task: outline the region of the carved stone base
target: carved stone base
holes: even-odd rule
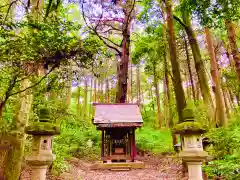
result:
[[[46,165],[44,166],[32,166],[32,171],[31,180],[46,180],[46,176],[47,168],[48,166]]]
[[[188,176],[189,176],[188,180],[203,180],[202,169],[202,162],[187,162],[188,170]]]

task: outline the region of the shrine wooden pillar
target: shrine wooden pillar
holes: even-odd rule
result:
[[[102,142],[101,147],[101,155],[103,161],[104,159],[104,155],[105,149],[104,145],[105,147],[104,143],[105,139],[105,134],[103,129],[102,131],[102,140],[101,144]]]
[[[132,161],[134,161],[136,156],[136,147],[135,132],[135,127],[134,129],[133,127],[132,131],[131,135],[132,133],[131,142],[131,146],[132,152],[131,157],[132,155]]]

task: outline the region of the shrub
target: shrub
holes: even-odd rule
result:
[[[62,172],[68,169],[69,166],[67,165],[66,160],[72,157],[72,156],[79,157],[79,158],[83,157],[86,159],[97,159],[100,154],[100,136],[93,125],[92,126],[90,120],[86,120],[85,122],[78,122],[77,121],[73,119],[74,120],[70,120],[62,122],[61,127],[61,133],[60,135],[55,137],[54,140],[53,147],[53,151],[56,155],[56,159],[54,162],[53,167],[54,171],[58,172]],[[88,147],[86,143],[89,139],[93,142],[93,146],[92,148]]]
[[[240,151],[239,153],[240,147],[240,122],[237,120],[231,123],[228,128],[219,128],[210,130],[206,135],[211,140],[213,144],[208,150],[210,154],[214,156],[215,160],[209,163],[209,165],[205,166],[204,165],[204,170],[210,179],[215,177],[217,176],[222,177],[229,180],[233,180],[240,179]]]
[[[136,131],[136,141],[137,147],[141,149],[146,151],[150,151],[154,153],[173,152],[172,142],[171,131],[167,129],[154,129],[150,127],[145,126]]]

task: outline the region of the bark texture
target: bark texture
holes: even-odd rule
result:
[[[195,63],[195,67],[198,78],[199,83],[201,92],[203,99],[204,103],[206,106],[208,110],[208,116],[210,120],[210,121],[214,119],[214,115],[213,104],[211,96],[207,78],[205,70],[203,61],[201,55],[199,46],[197,40],[196,36],[192,28],[191,22],[190,19],[190,15],[188,11],[187,10],[183,10],[182,13],[183,18],[183,22],[179,21],[180,22],[182,23],[186,33],[188,37],[189,42],[192,52]]]
[[[118,87],[116,98],[116,103],[125,103],[127,98],[127,93],[128,73],[129,56],[130,48],[130,32],[131,24],[133,17],[134,11],[135,1],[131,0],[127,0],[125,5],[123,9],[124,15],[125,15],[124,19],[122,35],[123,35],[121,51],[121,60],[119,64],[118,79],[118,83],[117,87]]]
[[[82,120],[85,120],[88,114],[87,110],[88,112],[88,77],[85,77],[84,86],[84,98],[83,102],[82,115]]]
[[[81,117],[81,103],[80,99],[81,95],[80,97],[81,90],[80,86],[78,87],[77,88],[77,95],[76,99],[77,97],[76,101],[77,99],[77,104],[76,109],[77,107],[76,111],[76,115],[78,119],[79,118]]]
[[[217,65],[216,56],[213,45],[213,42],[209,28],[206,27],[205,30],[207,45],[208,51],[210,56],[211,64],[211,72],[212,78],[214,85],[215,100],[216,104],[217,119],[220,126],[225,126],[226,124],[226,120],[224,104],[223,98],[221,90],[221,87],[218,68]]]
[[[25,132],[24,130],[28,123],[32,102],[32,95],[30,92],[26,91],[22,93],[20,93],[18,103],[12,124],[13,126],[13,130],[11,133],[12,138],[11,139],[12,148],[8,154],[8,158],[4,171],[5,176],[7,180],[15,180],[19,179],[24,152]],[[26,80],[21,81],[21,86],[20,84],[21,89],[24,89],[30,86],[30,82],[29,79],[24,79]]]
[[[191,67],[191,63],[188,49],[188,44],[186,39],[184,36],[184,46],[186,54],[186,57],[188,69],[189,76],[191,84],[192,94],[194,101],[196,101],[195,89],[194,84],[192,71]]]
[[[182,81],[181,79],[179,65],[177,60],[176,45],[176,41],[173,23],[172,4],[173,3],[171,0],[167,0],[165,1],[166,7],[167,18],[168,34],[168,42],[169,46],[170,58],[172,66],[173,81],[175,96],[177,105],[177,109],[179,117],[179,122],[182,122],[183,120],[182,115],[182,111],[185,107],[186,106],[186,102],[184,93],[182,85]]]
[[[140,67],[139,66],[141,65],[137,65],[136,69],[137,81],[136,79],[137,83],[136,81],[137,91],[137,103],[139,103],[140,105],[141,101],[141,97],[140,82]]]
[[[157,104],[157,120],[155,124],[155,125],[157,128],[161,128],[162,124],[162,116],[160,104],[160,98],[159,89],[159,85],[158,81],[156,77],[156,75],[154,75],[154,82],[155,92]]]
[[[230,43],[231,53],[233,57],[235,64],[235,69],[236,67],[237,76],[240,83],[240,55],[237,45],[237,41],[236,34],[234,26],[235,25],[231,22],[233,21],[228,21],[226,20],[225,22],[227,30],[229,42]]]

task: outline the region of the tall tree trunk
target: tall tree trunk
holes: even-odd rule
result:
[[[144,91],[141,91],[140,94],[140,100],[142,103],[143,105],[144,101]]]
[[[106,78],[106,102],[109,103],[110,103],[110,99],[109,90],[109,81],[107,76]]]
[[[98,102],[102,102],[101,99],[101,82],[100,78],[98,78],[97,87],[97,96]]]
[[[86,120],[87,116],[88,112],[87,114],[88,106],[88,77],[85,77],[84,86],[84,98],[83,102],[82,115],[82,120]]]
[[[170,118],[169,113],[169,102],[168,102],[169,100],[168,99],[167,90],[168,86],[167,88],[167,84],[166,80],[167,82],[167,78],[165,75],[164,80],[164,117],[165,123],[167,128],[170,128],[169,121],[169,116]]]
[[[164,70],[165,68],[164,73],[165,73],[164,76],[164,99],[165,103],[164,101],[165,106],[164,111],[165,109],[165,115],[166,127],[171,128],[173,127],[172,113],[170,105],[171,99],[169,83],[168,67],[166,53],[164,53]]]
[[[182,122],[183,120],[182,112],[186,105],[186,102],[184,92],[182,85],[182,83],[179,66],[177,59],[176,46],[176,40],[175,35],[173,22],[172,5],[172,1],[170,0],[166,0],[165,2],[167,19],[165,21],[165,17],[163,22],[167,21],[168,33],[169,54],[172,67],[172,73],[174,77],[173,79],[173,83],[177,108],[179,120],[179,122]],[[171,103],[170,91],[169,87],[168,74],[166,74],[168,69],[167,59],[167,55],[166,46],[165,47],[165,66],[165,70],[166,86],[168,87],[167,91],[168,97],[168,103]],[[169,125],[172,129],[173,126],[172,115],[171,107],[169,105],[169,113],[170,117],[169,121]],[[176,134],[172,133],[172,138],[173,148],[178,142]],[[165,29],[163,32],[163,37],[166,41]],[[163,5],[162,3],[162,7],[163,17],[164,17],[164,10]]]
[[[186,102],[184,93],[182,85],[182,81],[181,79],[179,65],[177,60],[176,45],[176,41],[173,23],[172,5],[172,1],[171,0],[167,0],[165,1],[166,7],[167,18],[168,32],[168,41],[170,54],[170,58],[172,66],[173,82],[175,95],[177,107],[177,109],[179,117],[179,122],[182,122],[183,120],[182,112],[186,105]]]
[[[161,3],[160,6],[161,9],[164,22],[163,32],[162,33],[164,42],[164,117],[167,129],[168,128],[173,128],[172,113],[170,105],[171,99],[169,85],[169,74],[167,74],[171,71],[169,71],[168,58],[169,56],[167,47],[165,44],[167,44],[166,27],[165,29],[167,22],[165,17],[164,4],[165,3]],[[173,137],[173,141],[174,143],[174,139]]]
[[[223,87],[222,90],[225,106],[226,112],[226,114],[229,119],[230,115],[230,108],[229,105],[230,107],[229,102],[227,96],[227,94],[225,90],[224,89]]]
[[[72,90],[72,86],[69,86],[67,89],[67,93],[66,97],[67,95],[66,99],[66,103],[69,108],[71,104],[71,102]]]
[[[93,96],[93,86],[94,80],[92,76],[91,78],[90,90],[90,94],[89,99],[90,97],[89,102],[90,102],[89,105],[89,114],[88,114],[90,118],[92,114],[92,108],[93,108],[92,104]]]
[[[214,85],[215,100],[216,104],[217,116],[218,121],[219,119],[219,124],[220,126],[224,126],[226,125],[226,121],[225,112],[221,90],[221,86],[220,82],[219,73],[216,60],[216,56],[213,45],[213,42],[210,31],[207,27],[205,27],[205,31],[207,44],[207,48],[210,56],[211,62],[211,73]]]
[[[93,102],[97,102],[97,79],[96,78],[92,79],[94,80],[94,87],[93,98]]]
[[[228,44],[223,40],[222,40],[226,54],[227,57],[230,63],[230,65],[233,69],[235,66],[235,64],[233,59],[232,56],[229,55],[231,54],[229,49],[230,49]]]
[[[154,73],[153,78],[154,78],[153,81],[155,89],[155,92],[157,104],[157,120],[155,124],[156,129],[157,128],[161,128],[162,124],[162,117],[160,104],[160,100],[159,87],[159,83],[156,76],[156,67],[153,67],[154,71],[153,69],[153,75]],[[153,66],[155,66],[154,64]]]
[[[81,92],[81,88],[79,85],[77,88],[77,100],[76,115],[79,120],[81,116],[81,99],[80,101],[81,95],[80,97]]]
[[[231,101],[232,107],[234,107],[234,96],[232,90],[228,87],[227,86],[228,93]]]
[[[148,87],[149,91],[149,99],[153,100],[154,99],[153,96],[152,85],[151,83]],[[153,112],[155,112],[155,103],[154,105],[153,101],[151,101],[152,109]]]
[[[104,79],[101,79],[100,84],[100,102],[104,103],[106,99],[104,97],[104,93],[103,89],[104,85],[103,86]]]
[[[188,70],[186,69],[182,70],[184,71],[184,79],[186,83],[186,87],[184,88],[185,90],[186,99],[192,99],[191,95],[192,97],[191,88],[189,87],[189,83]]]
[[[74,75],[70,74],[69,79],[67,83],[67,85],[66,92],[67,90],[66,95],[66,103],[69,109],[71,104],[72,90],[72,80],[73,76]]]
[[[192,28],[189,15],[187,12],[183,12],[183,18],[185,25],[185,30],[188,36],[189,43],[191,48],[195,63],[195,67],[199,82],[200,88],[204,103],[207,106],[208,110],[208,117],[212,120],[214,116],[214,113],[212,100],[210,92],[210,88],[209,88],[205,70],[203,61],[201,55],[199,46],[197,41],[196,36]]]
[[[232,22],[233,21],[227,21],[226,19],[225,23],[227,30],[229,42],[230,43],[231,53],[235,62],[235,66],[237,74],[237,76],[240,83],[240,55],[239,50],[237,46],[237,41],[234,25]]]
[[[141,97],[140,83],[140,70],[139,63],[136,68],[136,72],[137,78],[136,83],[137,89],[136,87],[137,91],[137,103],[140,104],[141,103],[141,99],[140,95]]]
[[[184,35],[184,46],[186,54],[186,57],[188,69],[189,77],[190,79],[192,92],[193,100],[196,101],[195,89],[194,84],[193,77],[192,73],[191,66],[190,58],[188,48],[188,44],[186,39]]]
[[[131,86],[131,102],[133,103],[134,96],[133,95],[133,66],[132,63],[130,67],[131,77],[131,82],[130,80]]]
[[[201,98],[201,94],[200,90],[201,92],[199,82],[196,82],[195,86],[196,88],[196,100],[200,100]]]
[[[32,92],[30,91],[25,91],[19,94],[19,98],[17,102],[17,109],[16,109],[12,123],[13,131],[10,132],[11,136],[11,143],[12,147],[8,154],[7,162],[4,169],[4,178],[8,180],[18,180],[20,176],[22,163],[24,154],[25,138],[26,140],[25,132],[25,128],[28,124],[29,116],[32,104]],[[36,14],[43,8],[43,5],[44,1],[42,0],[35,0],[31,2],[31,8],[32,6],[33,10],[31,13],[33,17],[37,20]],[[31,85],[30,79],[26,78],[20,82],[20,87],[21,89],[25,89]],[[31,64],[26,63],[25,65],[24,63],[25,69],[26,73],[30,73],[34,70],[33,69]],[[36,4],[36,1],[38,1],[38,4]],[[13,9],[12,12],[14,11]]]
[[[32,96],[30,92],[26,91],[22,93],[20,93],[17,107],[12,124],[13,126],[13,131],[11,132],[12,138],[11,137],[12,143],[12,148],[9,153],[7,163],[4,170],[4,174],[7,180],[15,180],[19,179],[24,153],[25,132],[24,130],[28,123],[32,102]],[[25,89],[30,86],[31,82],[30,84],[29,78],[21,81],[21,86],[20,84],[21,89]]]
[[[133,64],[129,63],[129,68],[130,66],[129,70],[130,72],[129,71],[128,85],[128,103],[132,102],[132,65]]]
[[[124,19],[122,35],[123,35],[122,44],[121,60],[119,64],[118,80],[118,86],[116,98],[116,103],[125,103],[127,95],[127,91],[128,75],[128,71],[130,43],[130,35],[131,21],[132,23],[134,9],[132,0],[127,0],[126,3],[125,8],[123,8],[123,11],[125,15]]]
[[[124,37],[123,44],[121,60],[119,67],[118,80],[118,86],[116,99],[116,103],[125,103],[127,95],[127,81],[128,71],[129,53],[130,38],[130,34],[129,37]]]

